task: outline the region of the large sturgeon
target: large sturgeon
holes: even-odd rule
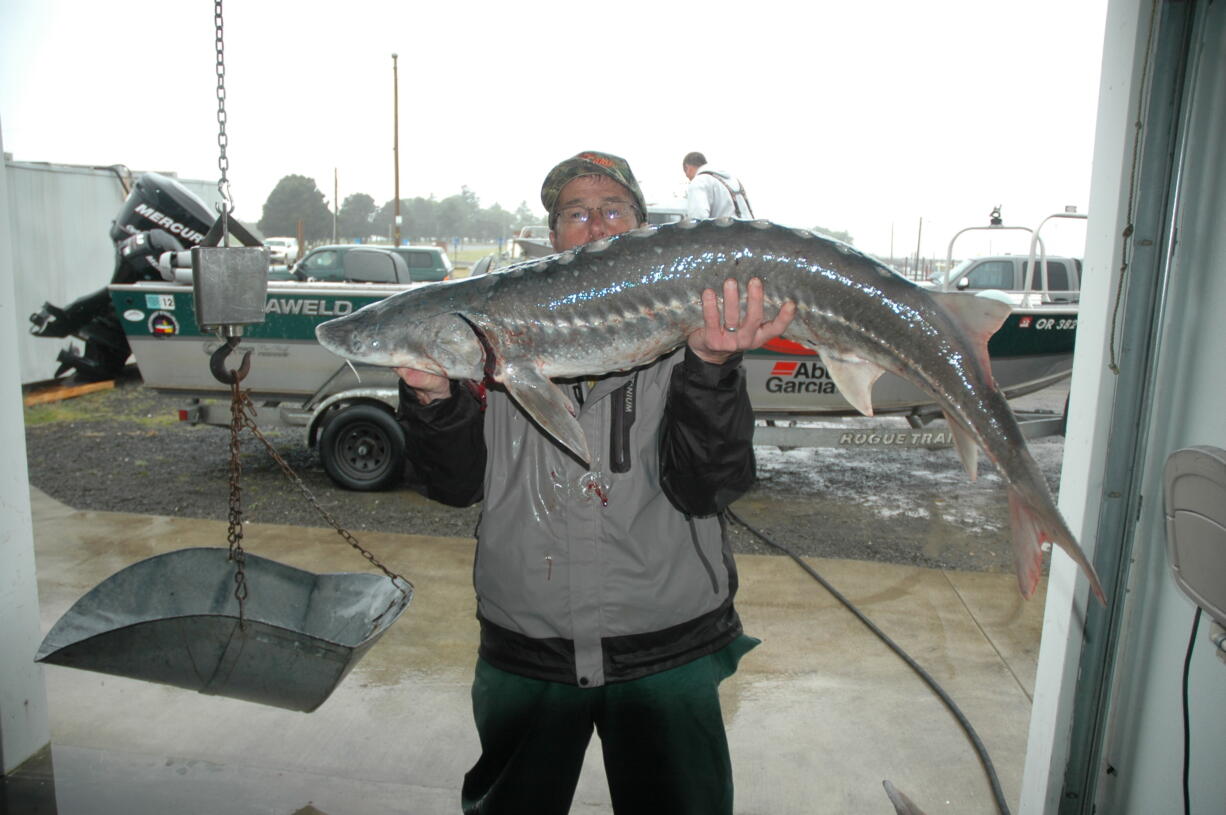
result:
[[[564,392],[550,380],[596,375],[642,366],[681,346],[691,332],[703,325],[701,294],[705,288],[721,292],[724,279],[736,279],[743,292],[750,278],[761,278],[768,318],[790,299],[798,310],[784,337],[817,351],[843,396],[862,413],[872,416],[871,387],[884,370],[904,377],[934,397],[944,411],[965,469],[974,480],[981,447],[1007,482],[1017,576],[1022,594],[1029,598],[1040,579],[1042,544],[1054,541],[1082,567],[1100,601],[1105,599],[1096,574],[1058,510],[1012,412],[991,375],[986,342],[1011,312],[1006,304],[972,295],[931,291],[909,282],[878,261],[840,242],[766,222],[723,219],[640,228],[541,259],[520,263],[493,274],[404,291],[316,328],[322,346],[344,358],[372,365],[412,368],[462,380],[493,377],[546,432],[584,462],[590,461],[586,441]]]

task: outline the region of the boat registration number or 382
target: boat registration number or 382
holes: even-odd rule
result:
[[[1037,330],[1055,330],[1060,331],[1077,329],[1078,318],[1036,317],[1032,315],[1027,315],[1019,319],[1019,328],[1033,328]]]

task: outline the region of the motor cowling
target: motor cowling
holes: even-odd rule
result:
[[[156,173],[144,173],[137,180],[112,224],[110,238],[117,243],[137,233],[160,229],[177,239],[186,248],[198,245],[203,239],[216,217],[201,199],[173,178]]]

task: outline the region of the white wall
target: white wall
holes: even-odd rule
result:
[[[1144,49],[1149,12],[1147,0],[1110,0],[1106,17],[1101,86],[1097,115],[1083,283],[1059,499],[1060,508],[1092,560],[1103,489],[1102,464],[1113,440],[1108,437],[1116,379],[1108,370],[1111,315],[1121,263],[1119,238],[1128,193],[1126,185],[1133,147],[1131,122],[1136,121],[1136,85],[1142,76],[1137,54]],[[1068,756],[1074,689],[1083,643],[1079,624],[1089,601],[1088,590],[1073,561],[1057,550],[1052,556],[1019,812],[1023,815],[1057,812]]]
[[[1158,359],[1158,375],[1142,484],[1145,500],[1134,546],[1133,613],[1121,645],[1111,729],[1107,732],[1105,758],[1117,771],[1103,778],[1099,810],[1123,815],[1181,811],[1183,731],[1181,717],[1182,669],[1195,607],[1172,580],[1168,563],[1162,503],[1162,473],[1168,454],[1190,445],[1211,445],[1226,449],[1226,152],[1226,3],[1210,6],[1204,51],[1197,75],[1185,173],[1178,203],[1178,240],[1172,266]],[[1202,622],[1190,674],[1191,738],[1190,798],[1193,813],[1226,813],[1226,666],[1212,654],[1207,616]]]
[[[32,661],[41,639],[20,382],[15,375],[17,366],[16,341],[18,326],[13,310],[14,272],[7,207],[7,173],[0,163],[0,333],[0,402],[0,445],[9,461],[0,470],[0,774],[7,774],[50,741],[42,667]]]
[[[1139,431],[1149,439],[1137,472],[1143,499],[1136,529],[1121,633],[1116,648],[1111,703],[1093,802],[1097,812],[1136,815],[1182,811],[1182,767],[1181,674],[1194,608],[1174,583],[1169,572],[1162,512],[1162,471],[1169,452],[1197,443],[1226,447],[1226,161],[1223,157],[1226,129],[1226,3],[1201,3],[1209,12],[1203,55],[1195,79],[1195,104],[1177,208],[1178,241],[1173,254],[1156,355],[1153,404]],[[1115,394],[1115,376],[1108,371],[1111,323],[1122,259],[1121,234],[1128,223],[1128,185],[1137,98],[1152,4],[1146,0],[1110,0],[1095,148],[1086,261],[1090,282],[1083,292],[1060,500],[1072,526],[1091,547],[1119,544],[1092,540],[1104,501],[1102,472],[1111,445],[1130,445],[1130,438],[1108,437]],[[1020,813],[1058,812],[1072,719],[1072,693],[1081,652],[1080,623],[1086,597],[1071,591],[1077,575],[1066,557],[1053,558]],[[1226,774],[1220,770],[1226,750],[1226,667],[1211,654],[1207,620],[1203,624],[1191,673],[1193,759],[1190,777],[1192,812],[1217,815],[1226,811]],[[1164,187],[1136,190],[1137,197],[1165,197]],[[1130,357],[1141,365],[1144,348]]]

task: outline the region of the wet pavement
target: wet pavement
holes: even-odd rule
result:
[[[478,754],[467,698],[478,639],[471,579],[472,540],[363,532],[361,542],[417,586],[413,604],[316,712],[304,714],[56,665],[45,668],[52,737],[51,749],[7,778],[2,793],[9,812],[108,815],[113,813],[357,815],[457,813],[461,778]],[[748,632],[763,640],[721,689],[736,778],[737,813],[891,813],[881,783],[887,778],[930,814],[993,812],[989,784],[968,741],[942,703],[906,665],[792,561],[778,556],[741,555],[738,605]],[[1011,806],[1020,786],[1045,587],[1028,602],[1019,597],[1013,575],[951,571],[810,557],[808,561],[937,679],[975,725],[991,754]],[[226,546],[225,523],[133,514],[77,512],[35,490],[32,501],[43,633],[76,599],[110,574],[145,557],[189,546]],[[368,571],[367,563],[330,529],[250,524],[244,544],[250,552],[317,572]],[[610,813],[597,744],[588,753],[572,813]]]

